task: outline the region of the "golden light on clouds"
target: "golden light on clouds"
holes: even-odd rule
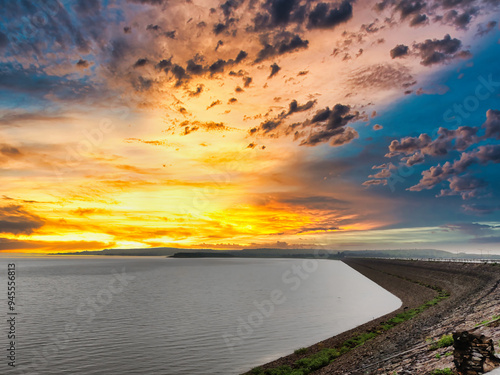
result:
[[[418,8],[404,9],[396,2],[352,1],[292,1],[284,9],[275,1],[173,1],[94,2],[86,12],[70,3],[59,9],[76,27],[68,29],[65,21],[54,16],[48,28],[26,37],[22,48],[9,38],[4,46],[2,36],[13,32],[16,26],[7,20],[0,29],[0,98],[0,167],[3,171],[0,210],[0,250],[47,252],[74,251],[111,247],[135,248],[157,246],[205,246],[237,248],[287,242],[287,246],[372,246],[371,241],[386,244],[407,233],[418,242],[423,236],[414,228],[436,228],[460,214],[463,221],[473,220],[465,214],[490,214],[481,202],[436,203],[436,193],[419,192],[418,205],[407,188],[418,181],[430,156],[414,167],[393,192],[389,182],[381,179],[370,185],[363,185],[377,164],[389,176],[407,161],[403,152],[399,161],[385,157],[392,140],[427,133],[437,137],[439,127],[445,126],[441,113],[471,91],[456,84],[467,80],[476,65],[493,70],[491,62],[481,54],[485,45],[497,47],[496,28],[490,19],[499,10],[490,3],[480,0],[457,5],[457,15],[437,0]],[[486,102],[467,120],[479,129],[491,102]],[[451,191],[445,199],[460,199],[462,192]],[[442,203],[439,220],[434,220],[434,206]],[[31,10],[19,5],[18,13],[30,16]],[[452,163],[456,149],[443,151]],[[47,12],[42,3],[35,6],[41,12]]]

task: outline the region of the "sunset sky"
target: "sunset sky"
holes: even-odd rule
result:
[[[2,182],[0,196],[0,251],[49,252],[166,246],[229,249],[253,247],[327,248],[332,250],[430,248],[457,251],[500,253],[500,57],[499,0],[393,0],[373,1],[235,0],[23,1],[0,1],[0,162]]]

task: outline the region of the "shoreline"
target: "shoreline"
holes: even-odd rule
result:
[[[453,368],[451,355],[438,358],[439,352],[430,352],[425,340],[433,340],[457,330],[471,329],[478,323],[500,313],[499,299],[500,267],[489,264],[467,263],[456,263],[352,258],[343,260],[344,263],[373,281],[402,300],[403,304],[400,308],[388,314],[308,347],[305,354],[291,354],[260,366],[263,370],[285,365],[293,366],[296,361],[319,352],[326,348],[334,348],[353,337],[374,331],[383,323],[401,313],[418,307],[435,298],[437,292],[428,286],[435,286],[450,292],[450,297],[423,311],[411,319],[397,325],[347,352],[328,365],[310,373],[315,375],[332,374],[391,374],[395,371],[399,373],[428,374],[434,369]],[[484,327],[485,335],[493,335],[494,343],[498,342],[500,334],[494,330]],[[386,360],[388,358],[410,349],[411,352]],[[244,374],[253,374],[250,370]]]

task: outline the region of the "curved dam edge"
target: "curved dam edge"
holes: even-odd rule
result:
[[[314,372],[313,374],[384,374],[409,369],[412,374],[427,374],[431,368],[442,368],[451,362],[452,356],[440,361],[431,359],[425,360],[428,350],[425,346],[421,351],[414,350],[417,346],[425,344],[426,340],[444,334],[449,334],[451,330],[473,328],[478,319],[492,313],[498,305],[498,285],[500,278],[500,267],[486,264],[480,264],[374,259],[362,259],[350,258],[342,261],[347,265],[365,276],[399,298],[403,302],[400,308],[390,313],[335,336],[317,343],[307,348],[307,356],[329,347],[334,347],[355,336],[374,329],[381,324],[408,309],[416,308],[437,296],[437,291],[420,284],[437,286],[449,292],[450,297],[424,311],[412,319],[397,326],[343,355],[329,365]],[[291,354],[261,366],[263,369],[292,364],[305,355]],[[413,352],[399,356],[388,361],[388,357],[411,349]]]

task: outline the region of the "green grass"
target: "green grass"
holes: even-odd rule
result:
[[[482,325],[486,325],[500,318],[500,315],[496,315],[494,316],[490,319],[488,319],[476,324],[475,326],[477,327]]]
[[[306,353],[308,349],[306,348],[300,348],[296,350],[295,349],[294,354],[301,355]]]
[[[373,330],[359,334],[345,341],[334,348],[325,348],[318,352],[296,361],[291,365],[285,365],[270,369],[265,369],[258,367],[251,370],[249,374],[256,375],[307,375],[321,368],[326,366],[342,355],[398,325],[413,318],[430,307],[435,305],[444,299],[448,298],[450,294],[439,287],[430,285],[395,275],[391,275],[425,286],[438,292],[438,295],[431,300],[416,308],[406,311],[395,316],[387,321],[382,323]],[[293,353],[298,354],[305,354],[308,348],[300,348]],[[448,340],[443,337],[433,345],[439,343],[443,340],[441,347],[450,346],[443,344]],[[434,374],[437,375],[442,374],[447,375],[448,372]],[[453,343],[453,339],[450,335],[451,339],[451,346]]]
[[[443,335],[439,340],[431,344],[432,345],[428,348],[431,350],[436,350],[436,349],[448,347],[453,345],[454,342],[453,337],[452,335]]]
[[[444,369],[437,369],[431,372],[431,375],[453,375],[454,373],[450,368],[446,368]]]

